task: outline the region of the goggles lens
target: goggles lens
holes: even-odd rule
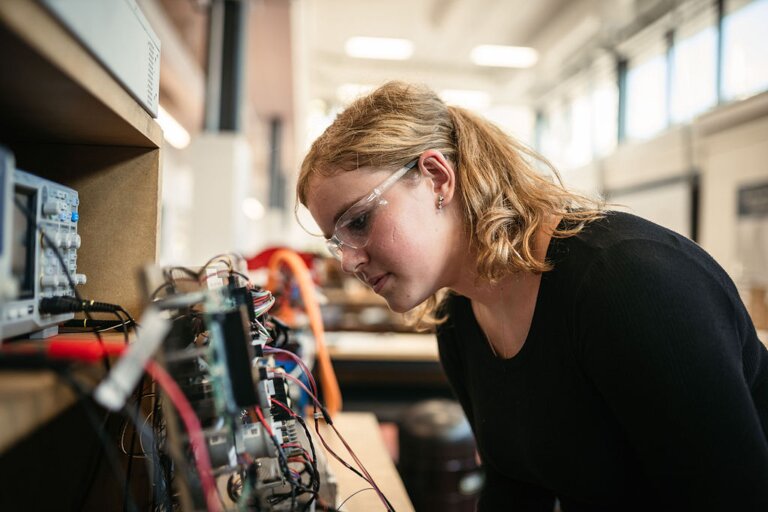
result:
[[[339,217],[336,223],[333,236],[325,242],[331,254],[340,261],[344,245],[354,249],[359,249],[367,245],[375,217],[388,202],[381,195],[416,165],[419,160],[414,160],[392,174],[369,194],[354,204]]]

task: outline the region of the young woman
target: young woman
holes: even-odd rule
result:
[[[557,499],[564,512],[610,510],[768,510],[768,356],[730,278],[699,246],[682,236],[634,216],[605,210],[600,204],[570,192],[533,168],[534,154],[484,120],[460,108],[446,106],[430,89],[393,81],[349,106],[313,145],[303,163],[297,189],[299,201],[308,207],[345,271],[360,277],[397,312],[420,311],[422,319],[436,324],[442,364],[472,426],[487,476],[479,510],[552,511]]]

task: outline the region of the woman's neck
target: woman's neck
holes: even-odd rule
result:
[[[534,288],[538,289],[540,275],[534,273],[521,271],[508,275],[493,283],[485,279],[479,279],[475,272],[460,270],[453,284],[448,287],[460,294],[469,298],[475,304],[492,311],[504,306],[508,307],[513,304],[518,297],[524,296]],[[553,215],[541,226],[535,236],[533,254],[540,261],[544,260],[554,231],[562,218]],[[475,269],[475,253],[467,253],[465,259],[455,268],[462,269]]]

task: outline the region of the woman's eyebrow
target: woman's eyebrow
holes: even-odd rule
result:
[[[362,200],[361,198],[349,202],[342,205],[334,216],[333,221],[334,227],[338,220],[338,219],[352,207]]]

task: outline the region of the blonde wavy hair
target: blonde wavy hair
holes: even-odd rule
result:
[[[423,86],[394,81],[387,83],[348,106],[312,145],[302,164],[297,186],[297,202],[306,205],[310,179],[314,176],[327,176],[364,167],[398,167],[417,158],[428,149],[438,150],[453,164],[456,174],[456,185],[465,231],[476,260],[476,277],[494,282],[511,274],[522,271],[541,273],[551,269],[551,263],[536,258],[533,253],[535,235],[551,215],[561,216],[564,222],[552,233],[552,237],[563,238],[578,234],[586,224],[603,216],[603,202],[566,190],[558,172],[547,160],[482,118],[460,107],[448,106],[430,89]],[[435,316],[443,294],[435,294],[412,312],[417,323],[433,325],[441,321]],[[551,178],[536,169],[535,161],[551,171]]]

